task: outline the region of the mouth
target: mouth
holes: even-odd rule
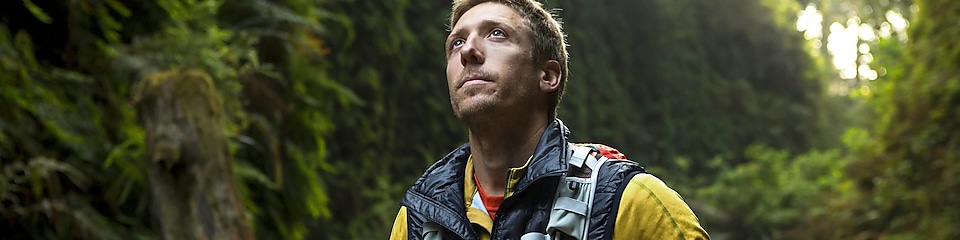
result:
[[[489,81],[481,79],[473,79],[471,80],[464,81],[461,85],[461,88],[467,86],[471,85],[487,83],[492,81]]]
[[[488,78],[483,77],[478,74],[468,74],[467,76],[463,77],[459,84],[457,88],[461,88],[465,86],[493,82],[493,81],[486,79]]]

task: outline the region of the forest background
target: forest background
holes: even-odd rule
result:
[[[154,239],[163,235],[164,207],[187,204],[158,195],[157,175],[186,176],[203,167],[186,160],[225,162],[220,172],[199,176],[226,180],[239,205],[236,231],[261,239],[385,239],[403,193],[430,164],[466,140],[466,131],[449,110],[442,49],[450,3],[445,1],[263,0],[24,0],[0,2],[0,110],[0,230],[6,239]],[[572,140],[613,145],[674,187],[688,201],[713,239],[960,239],[960,177],[960,43],[960,0],[683,0],[599,1],[549,0],[546,6],[559,9],[569,38],[572,75],[558,115],[572,130]],[[171,132],[160,123],[167,115],[198,120],[211,138],[196,142],[199,148],[155,140],[156,135]],[[163,93],[194,101],[180,104],[207,107],[183,115],[163,110]],[[178,81],[200,84],[159,93],[149,89]],[[208,216],[198,223],[209,228],[226,220]],[[196,158],[206,152],[223,153],[214,158]],[[223,190],[200,189],[196,196]],[[197,202],[217,207],[215,199]]]

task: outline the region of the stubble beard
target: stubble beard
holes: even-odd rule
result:
[[[477,96],[458,96],[451,100],[455,116],[468,126],[485,122],[490,122],[496,113],[496,107],[498,100],[491,97],[493,96],[486,96],[479,99],[469,99]]]
[[[450,92],[451,105],[456,117],[469,126],[478,123],[490,121],[496,110],[496,106],[500,100],[496,98],[496,94],[486,90],[474,89],[473,93],[460,92],[463,90],[458,88]],[[469,74],[479,75],[487,80],[499,81],[497,74],[482,71],[475,68],[464,68],[458,76],[458,79],[463,79]]]

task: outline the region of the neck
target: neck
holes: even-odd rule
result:
[[[549,123],[546,117],[534,117],[530,118],[516,121],[501,121],[507,124],[493,124],[485,126],[470,126],[469,138],[474,170],[478,182],[489,196],[501,196],[505,193],[507,172],[509,168],[522,167],[533,154],[541,137]]]

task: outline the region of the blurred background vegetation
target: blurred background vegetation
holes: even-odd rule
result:
[[[428,165],[466,140],[466,131],[449,111],[442,50],[449,1],[263,0],[13,0],[0,2],[0,169],[0,230],[6,239],[158,239],[157,213],[151,212],[150,187],[145,130],[138,122],[131,89],[144,77],[182,69],[200,70],[211,76],[223,103],[224,122],[234,174],[250,225],[258,239],[385,239],[395,216],[399,198]],[[572,76],[558,116],[571,127],[573,140],[613,145],[674,187],[688,201],[714,239],[960,239],[960,119],[960,0],[692,0],[596,1],[550,0],[546,5],[560,9],[570,42]]]

